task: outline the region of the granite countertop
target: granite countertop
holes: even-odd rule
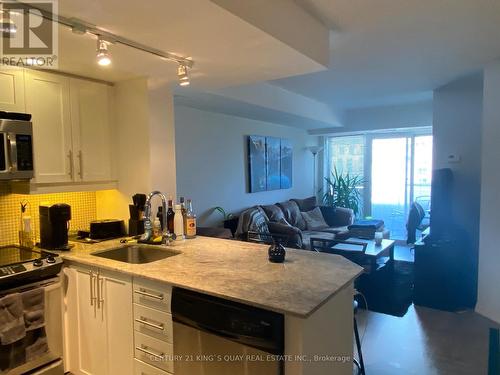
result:
[[[107,241],[96,244],[75,243],[70,251],[58,252],[65,260],[121,272],[132,275],[165,282],[177,286],[282,313],[306,318],[340,290],[348,285],[362,272],[362,268],[340,256],[293,249],[287,249],[286,259],[285,263],[279,264],[268,262],[267,245],[230,240],[218,239],[198,236],[197,238],[167,247],[182,254],[146,264],[131,264],[90,255],[94,252],[122,246],[118,240]]]

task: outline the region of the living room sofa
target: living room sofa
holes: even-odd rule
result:
[[[248,233],[255,233],[270,237],[274,236],[287,239],[285,246],[306,249],[310,249],[310,238],[339,239],[345,239],[349,237],[348,225],[353,224],[355,216],[353,210],[347,208],[319,206],[316,197],[311,197],[304,199],[292,199],[271,205],[260,205],[251,207],[240,214],[235,235],[237,239],[248,240]],[[324,221],[321,226],[315,227],[310,219],[312,211],[317,215],[319,210]]]

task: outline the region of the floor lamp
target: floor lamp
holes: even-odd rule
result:
[[[313,157],[313,186],[314,196],[317,196],[317,192],[316,185],[317,181],[316,180],[316,158],[317,154],[323,150],[323,147],[319,146],[309,146],[308,148],[311,153],[312,153]]]

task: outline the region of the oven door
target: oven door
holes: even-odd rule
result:
[[[33,371],[33,373],[40,374],[62,375],[64,373],[62,364],[63,344],[63,335],[62,292],[60,276],[30,284],[6,291],[1,291],[4,295],[17,292],[22,292],[39,287],[43,287],[45,292],[45,329],[49,351],[33,360],[5,372],[6,375],[18,375],[27,373]]]

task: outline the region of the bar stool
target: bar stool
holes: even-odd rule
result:
[[[354,322],[354,332],[355,336],[356,344],[359,360],[355,358],[353,358],[353,363],[357,366],[358,370],[358,374],[363,375],[365,375],[365,368],[362,353],[361,343],[359,335],[356,316],[358,309],[358,303],[355,299],[353,302],[353,308],[354,312],[353,316]]]

